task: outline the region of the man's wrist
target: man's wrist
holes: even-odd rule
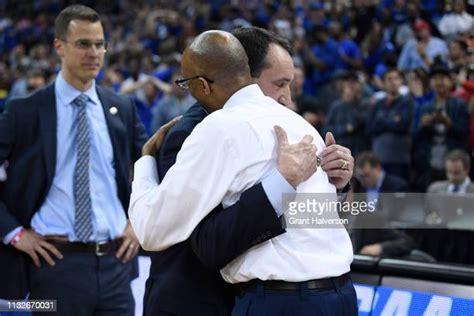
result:
[[[337,189],[337,193],[348,193],[351,189],[352,187],[350,181],[341,189]]]
[[[25,232],[25,229],[23,228],[21,228],[13,237],[10,241],[10,245],[14,246],[18,243]]]

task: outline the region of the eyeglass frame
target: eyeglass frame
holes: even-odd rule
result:
[[[188,90],[189,88],[189,84],[187,83],[188,81],[201,78],[207,81],[208,83],[213,84],[214,82],[213,80],[209,79],[204,76],[200,75],[197,75],[197,76],[186,78],[180,78],[176,79],[174,83],[179,87],[184,90]]]
[[[92,47],[96,47],[94,48],[99,51],[106,52],[107,50],[108,43],[106,40],[102,40],[94,41],[87,39],[79,39],[75,41],[68,41],[64,39],[59,39],[63,42],[73,44],[75,48],[80,49],[78,50],[89,51]]]

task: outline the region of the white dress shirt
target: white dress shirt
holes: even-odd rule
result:
[[[468,177],[459,185],[459,188],[457,192],[455,192],[455,185],[451,183],[448,186],[447,191],[451,193],[466,194],[469,186],[471,182],[469,177]]]
[[[225,104],[223,109],[212,113],[198,125],[184,143],[175,163],[159,186],[154,158],[145,156],[136,162],[129,213],[132,225],[143,247],[147,250],[162,250],[187,239],[199,222],[221,202],[225,207],[236,203],[242,192],[259,182],[277,167],[277,142],[273,127],[278,124],[287,131],[290,144],[299,142],[305,134],[312,135],[319,153],[325,148],[324,142],[316,130],[300,116],[264,95],[257,85],[250,85],[236,92]],[[302,281],[337,276],[349,271],[352,260],[352,247],[347,231],[342,227],[337,229],[317,229],[289,228],[286,233],[254,247],[230,263],[221,272],[226,282],[235,283],[256,279],[269,280]],[[297,187],[297,193],[330,193],[337,200],[336,189],[329,181],[326,173],[319,169],[316,173]]]

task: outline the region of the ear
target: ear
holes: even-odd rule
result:
[[[56,52],[60,58],[63,58],[64,53],[63,52],[64,47],[63,46],[63,42],[60,40],[56,38],[55,38],[53,43],[54,49],[55,47]]]
[[[211,88],[209,84],[206,80],[202,78],[198,78],[199,82],[200,81],[202,88],[203,91],[205,95],[208,95],[212,93]]]

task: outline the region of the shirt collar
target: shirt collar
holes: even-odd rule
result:
[[[457,192],[463,193],[467,192],[467,189],[471,182],[469,177],[467,177],[464,182],[459,185],[459,191]],[[448,192],[453,192],[454,190],[455,185],[451,183],[448,186]]]
[[[242,88],[233,94],[224,105],[223,109],[224,108],[230,108],[234,106],[242,103],[242,100],[247,100],[253,98],[254,98],[259,95],[264,97],[264,95],[260,88],[257,84],[252,84]]]
[[[371,191],[379,191],[383,183],[385,176],[385,171],[382,170],[379,178],[375,186],[367,189]]]
[[[79,91],[68,83],[63,77],[61,71],[57,77],[55,81],[55,92],[57,96],[63,105],[68,105],[72,103],[79,95],[84,94],[88,96],[90,101],[94,104],[100,104],[99,98],[96,90],[95,79],[91,86],[87,91],[83,92]]]

